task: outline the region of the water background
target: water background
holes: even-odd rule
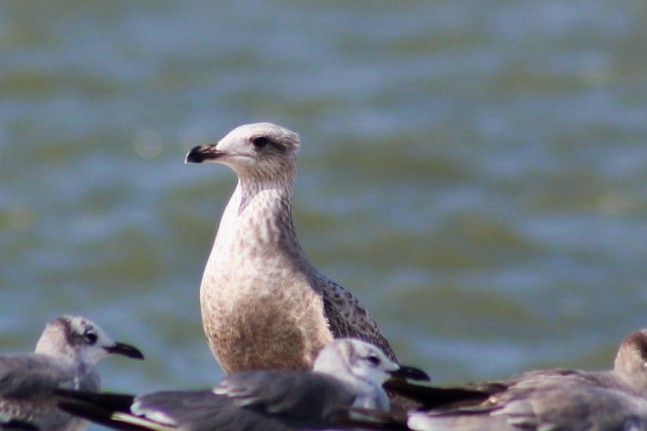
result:
[[[297,228],[308,256],[331,277],[354,292],[367,305],[403,361],[427,368],[439,384],[503,377],[531,368],[557,366],[600,368],[609,367],[616,347],[624,334],[647,325],[647,27],[647,4],[641,1],[371,1],[111,1],[4,1],[0,4],[0,350],[4,352],[31,350],[45,322],[62,313],[79,313],[98,321],[115,338],[139,345],[149,358],[144,364],[114,358],[101,363],[105,388],[132,392],[210,386],[222,375],[204,341],[199,318],[198,287],[220,214],[236,181],[233,173],[221,165],[183,165],[184,153],[193,145],[216,141],[238,124],[271,120],[301,133],[302,144],[294,202]]]

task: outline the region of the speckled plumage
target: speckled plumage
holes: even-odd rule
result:
[[[366,310],[352,294],[326,277],[307,260],[297,238],[292,220],[291,197],[296,167],[296,154],[299,144],[298,135],[284,128],[270,123],[258,123],[237,127],[216,144],[196,147],[187,154],[187,162],[201,163],[207,161],[219,162],[228,166],[238,175],[238,184],[223,214],[209,259],[205,268],[200,291],[203,326],[212,351],[226,373],[255,369],[310,369],[319,350],[334,338],[347,337],[359,338],[379,346],[392,359],[396,359],[393,351]]]
[[[0,416],[5,420],[16,420],[35,426],[41,431],[78,431],[84,428],[86,422],[62,412],[57,408],[53,390],[60,388],[70,388],[87,391],[95,391],[99,389],[100,379],[94,364],[109,353],[117,353],[136,358],[143,359],[141,353],[131,346],[113,341],[95,324],[89,320],[78,316],[60,316],[47,324],[38,342],[34,353],[4,355],[0,356]]]

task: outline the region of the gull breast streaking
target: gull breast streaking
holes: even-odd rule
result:
[[[238,183],[223,213],[211,253],[204,271],[200,292],[203,325],[211,350],[226,373],[254,369],[310,369],[319,350],[332,339],[346,337],[357,338],[377,345],[394,361],[395,356],[388,342],[380,332],[376,323],[354,295],[329,279],[305,258],[294,228],[291,201],[299,140],[297,133],[270,123],[255,123],[241,126],[233,130],[216,144],[193,147],[186,156],[186,163],[217,162],[228,166],[237,174]]]
[[[190,391],[165,391],[134,397],[129,395],[88,393],[69,391],[58,391],[62,401],[58,404],[64,410],[103,425],[122,430],[191,431],[239,431],[267,431],[333,428],[337,420],[343,420],[353,413],[353,409],[374,409],[381,412],[388,412],[388,399],[381,384],[392,376],[426,380],[427,376],[420,370],[399,365],[387,358],[379,348],[357,339],[337,339],[326,345],[315,360],[313,371],[247,371],[228,375],[212,390]]]
[[[36,346],[34,353],[18,354],[9,354],[0,356],[0,417],[9,422],[3,424],[3,429],[18,429],[29,424],[42,431],[76,431],[85,427],[85,422],[60,411],[56,406],[53,391],[58,388],[68,388],[87,391],[95,391],[99,389],[100,379],[94,364],[108,354],[117,354],[137,359],[143,359],[142,353],[133,346],[112,340],[101,328],[91,321],[83,317],[65,315],[50,321],[46,326]]]

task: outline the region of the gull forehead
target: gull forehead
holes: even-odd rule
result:
[[[343,362],[351,366],[362,366],[369,363],[373,366],[378,366],[385,371],[394,371],[398,369],[399,365],[391,360],[383,353],[381,349],[367,342],[358,339],[344,338],[339,338],[325,345],[315,361],[313,369],[322,371],[331,367],[336,368]]]
[[[59,324],[63,329],[63,333],[69,345],[83,344],[82,337],[86,334],[90,332],[94,333],[98,337],[110,341],[112,341],[99,326],[90,320],[80,316],[64,315],[51,321],[48,325],[58,326]]]
[[[95,329],[99,329],[98,325],[90,320],[86,318],[79,316],[68,315],[64,315],[59,318],[69,324],[71,329],[76,331],[81,332],[85,330],[93,328]]]
[[[334,348],[340,351],[342,355],[349,358],[353,356],[366,357],[372,355],[376,355],[387,359],[382,350],[372,344],[362,340],[350,338],[341,338],[334,341],[325,346],[324,349],[330,348]]]
[[[296,150],[299,146],[299,138],[298,134],[288,129],[272,123],[266,122],[262,122],[258,123],[246,124],[238,127],[229,132],[221,141],[238,140],[244,140],[262,137],[266,137],[273,140],[290,146]]]

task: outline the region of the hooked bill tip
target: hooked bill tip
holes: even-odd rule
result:
[[[112,346],[106,348],[107,353],[122,355],[130,358],[143,360],[144,356],[142,352],[134,346],[125,343],[117,342]]]
[[[398,369],[390,373],[394,377],[399,377],[413,380],[422,381],[429,381],[431,380],[427,373],[418,368],[410,366],[402,365]]]
[[[194,147],[186,154],[185,159],[185,163],[201,163],[207,160],[217,159],[223,155],[223,153],[215,148],[215,145],[200,145]]]

